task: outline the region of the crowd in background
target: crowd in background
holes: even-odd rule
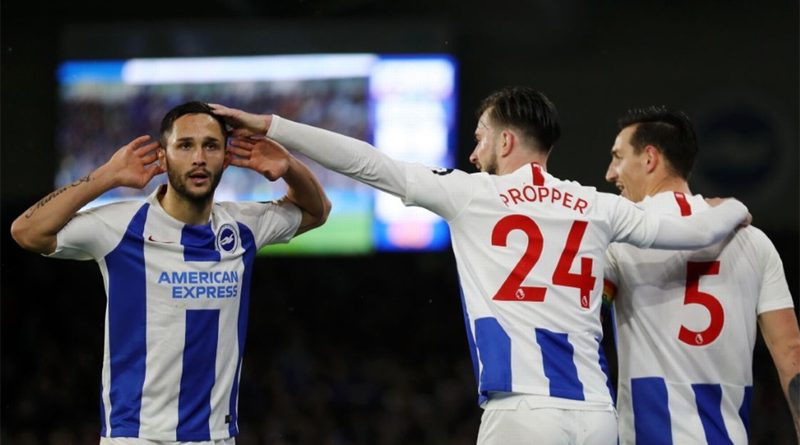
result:
[[[146,134],[156,138],[164,111],[191,100],[199,100],[264,113],[273,113],[299,121],[365,140],[369,139],[367,79],[368,78],[326,79],[298,81],[253,82],[239,84],[161,85],[94,84],[63,85],[60,92],[56,145],[59,154],[55,185],[59,187],[70,183],[86,175],[107,161],[116,149],[136,137]],[[282,181],[269,182],[248,170],[232,168],[227,170],[217,190],[217,200],[236,199],[252,200],[283,196],[285,187]],[[351,189],[364,186],[343,176],[320,167],[309,160],[309,165],[325,186],[340,189]],[[128,188],[117,188],[105,194],[106,198],[124,198],[148,195],[161,181],[156,179],[142,191]]]
[[[240,388],[238,445],[474,445],[482,410],[478,407],[474,372],[469,356],[452,253],[446,252],[421,254],[390,254],[350,257],[258,257],[253,280],[249,327]],[[4,261],[18,274],[2,283],[2,398],[0,443],[19,445],[97,445],[100,426],[99,396],[105,299],[102,280],[94,262],[54,261],[11,248]],[[778,392],[774,368],[763,344],[756,349],[751,444],[792,444],[793,434],[786,404]],[[608,331],[605,341],[613,370],[614,356]]]
[[[482,413],[477,404],[475,374],[467,345],[456,272],[451,252],[440,253],[318,257],[260,257],[253,278],[248,337],[240,388],[238,445],[361,445],[473,445]],[[100,425],[99,397],[105,301],[102,279],[94,262],[50,261],[12,246],[5,253],[4,266],[11,265],[14,277],[2,281],[2,396],[0,442],[17,445],[97,445]],[[62,154],[58,184],[70,183],[104,162],[117,147],[140,134],[156,135],[164,109],[197,97],[197,92],[166,86],[124,87],[111,94],[101,84],[98,91],[63,91],[57,144]],[[336,80],[257,84],[234,89],[206,85],[202,99],[254,111],[270,112],[363,139],[369,139],[365,78]],[[786,405],[778,390],[774,367],[762,343],[756,349],[751,443],[777,445],[792,443],[793,432]],[[249,177],[238,169],[229,169],[217,193],[219,199],[231,198],[226,183],[267,197],[282,194],[282,184]],[[327,187],[363,187],[352,180],[309,163]],[[614,354],[610,329],[604,342],[613,372]],[[125,197],[137,190],[122,191],[115,197]],[[107,100],[121,95],[125,100]]]

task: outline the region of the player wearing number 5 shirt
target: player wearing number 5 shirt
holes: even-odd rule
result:
[[[619,361],[619,388],[618,401],[620,442],[624,444],[747,444],[752,389],[752,355],[758,324],[775,363],[796,423],[800,393],[800,334],[781,260],[772,244],[762,231],[752,226],[742,229],[717,245],[698,251],[643,250],[629,245],[614,244],[608,248],[605,274],[609,296],[615,295],[614,303]],[[698,149],[691,123],[684,114],[657,107],[631,111],[620,120],[620,131],[612,149],[612,159],[607,172],[607,180],[616,184],[623,194],[648,211],[687,218],[708,212],[708,205],[701,196],[691,194],[687,181]]]
[[[12,236],[24,248],[55,257],[97,261],[103,276],[107,297],[104,354],[100,400],[102,445],[202,443],[206,445],[232,445],[238,430],[238,392],[247,323],[250,283],[256,251],[265,244],[284,242],[325,222],[331,206],[312,172],[278,144],[267,140],[240,140],[228,148],[226,123],[204,103],[191,102],[176,107],[166,114],[161,125],[160,142],[151,142],[148,136],[140,136],[118,150],[110,160],[85,177],[48,195],[16,219],[12,226]],[[214,191],[228,164],[257,171],[270,180],[283,179],[289,188],[286,197],[276,202],[214,202]],[[163,171],[168,174],[168,183],[159,187],[146,201],[119,202],[77,212],[96,197],[117,186],[142,188]]]
[[[486,409],[479,434],[478,443],[511,445],[519,443],[616,443],[616,422],[600,342],[602,334],[599,317],[604,252],[610,242],[625,241],[641,246],[699,247],[724,237],[748,216],[742,204],[731,199],[713,210],[714,217],[694,217],[691,224],[672,217],[668,224],[640,210],[627,200],[554,177],[546,171],[547,155],[560,134],[555,108],[543,94],[525,87],[499,91],[484,100],[476,132],[477,145],[470,159],[482,172],[471,174],[456,170],[438,169],[391,159],[364,142],[270,115],[256,115],[218,105],[212,107],[242,134],[263,133],[329,168],[402,198],[405,204],[424,207],[447,219],[463,293],[464,316],[477,379],[480,404]],[[318,144],[325,149],[305,149]]]

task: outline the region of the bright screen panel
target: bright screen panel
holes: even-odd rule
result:
[[[58,67],[59,121],[57,131],[58,163],[55,181],[57,188],[86,175],[106,161],[119,146],[144,133],[156,137],[163,113],[181,103],[193,100],[220,103],[254,112],[271,113],[368,141],[394,158],[418,162],[434,167],[452,167],[455,148],[456,62],[448,55],[308,54],[300,55],[109,60],[66,60]],[[449,246],[449,235],[442,219],[423,209],[404,207],[400,200],[324,168],[298,155],[319,177],[334,206],[326,224],[283,245],[268,246],[261,253],[300,254],[361,254],[377,251],[406,251],[437,250]],[[216,200],[268,200],[280,198],[287,189],[282,181],[270,182],[253,171],[230,166],[225,172],[216,193]],[[167,179],[162,174],[143,190],[120,188],[107,192],[88,206],[146,196]]]

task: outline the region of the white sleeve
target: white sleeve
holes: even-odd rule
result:
[[[733,199],[728,199],[718,206],[709,208],[706,212],[695,213],[686,217],[679,217],[668,215],[663,216],[655,239],[651,247],[676,250],[689,249],[699,249],[721,241],[729,236],[746,218],[748,210],[741,202]]]
[[[401,198],[406,205],[416,205],[427,209],[447,219],[454,217],[469,202],[473,188],[465,186],[470,175],[460,171],[449,169],[435,169],[416,163],[403,162],[391,158],[366,142],[326,130],[298,123],[274,115],[267,135],[290,149],[301,153],[325,167],[343,174],[373,187]]]
[[[323,166],[381,190],[405,199],[407,192],[406,173],[407,163],[392,159],[366,142],[326,130],[294,122],[274,115],[267,136],[277,141],[290,149],[301,153]]]
[[[118,245],[135,213],[145,204],[141,202],[124,202],[95,207],[76,213],[73,217],[57,234],[57,245],[55,251],[45,256],[63,259],[86,260],[102,258],[110,252]]]
[[[753,232],[756,248],[760,254],[760,263],[763,267],[761,287],[757,305],[757,313],[759,314],[770,311],[795,307],[793,301],[784,272],[782,261],[774,245],[763,232],[754,228],[746,229]]]
[[[655,239],[659,230],[660,219],[657,215],[646,212],[627,199],[619,196],[606,193],[598,193],[599,205],[595,208],[607,211],[611,230],[610,242],[623,242],[644,248],[649,247]]]
[[[406,169],[407,177],[407,197],[403,200],[406,205],[416,205],[427,209],[441,216],[449,221],[455,218],[469,204],[476,189],[475,182],[479,180],[477,175],[472,175],[456,169],[434,169],[417,164],[408,164]]]
[[[643,248],[651,248],[675,250],[687,250],[703,248],[723,240],[733,232],[746,217],[748,210],[741,202],[730,198],[721,204],[706,211],[683,217],[661,214],[642,210],[626,199],[620,197],[611,216],[614,235],[611,241],[621,241]]]

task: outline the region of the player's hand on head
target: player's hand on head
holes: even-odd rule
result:
[[[246,128],[234,128],[231,132],[231,136],[235,138],[243,138],[262,137],[264,134],[256,133]]]
[[[110,169],[118,186],[132,187],[140,189],[145,187],[153,177],[166,171],[158,161],[158,152],[161,144],[157,141],[152,141],[150,136],[144,135],[136,138],[129,143],[117,150],[105,166]]]
[[[705,200],[711,207],[715,207],[730,199],[736,199],[734,198],[724,198],[714,197],[712,198],[705,198]],[[746,218],[740,223],[740,227],[746,227],[751,224],[753,219],[752,214],[748,212]]]
[[[241,167],[251,169],[258,172],[271,181],[274,181],[283,176],[288,170],[291,156],[288,151],[283,146],[276,142],[265,137],[255,137],[245,138],[235,137],[230,140],[229,148],[230,164]]]
[[[242,110],[231,108],[218,104],[208,103],[214,113],[224,118],[226,122],[236,130],[243,130],[249,132],[249,135],[256,134],[264,135],[269,127],[267,120],[267,116],[260,115],[246,112]]]

